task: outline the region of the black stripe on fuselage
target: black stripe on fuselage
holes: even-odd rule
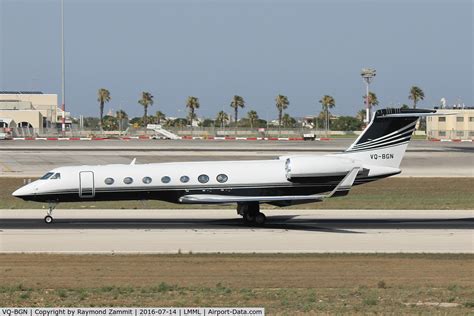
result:
[[[107,190],[96,190],[94,197],[80,197],[78,190],[74,191],[64,191],[52,192],[47,194],[23,196],[19,198],[29,201],[44,202],[74,202],[97,201],[114,201],[137,200],[160,200],[175,203],[179,203],[179,198],[185,195],[194,194],[208,194],[242,196],[271,196],[294,195],[307,195],[324,193],[333,190],[343,177],[337,180],[325,183],[312,183],[297,185],[293,184],[279,185],[281,186],[273,185],[230,187],[225,188],[223,187],[179,188],[170,189],[161,187],[153,189],[152,187],[142,187],[120,191],[115,188],[111,188]],[[393,175],[398,173],[394,173],[381,176],[371,177],[359,177],[355,180],[354,185],[358,185],[373,181]]]
[[[174,203],[178,203],[181,196],[192,194],[206,194],[227,195],[252,196],[298,195],[315,194],[325,192],[331,190],[336,184],[327,183],[327,184],[300,185],[272,186],[260,186],[224,188],[215,188],[205,187],[192,189],[184,188],[146,188],[142,187],[138,188],[123,190],[96,190],[93,198],[79,197],[78,190],[74,191],[64,191],[38,195],[34,195],[22,197],[24,200],[28,200],[42,202],[54,201],[61,202],[96,201],[146,200],[161,200]]]
[[[115,186],[95,188],[95,192],[123,192],[146,191],[180,191],[184,190],[188,192],[202,192],[212,190],[226,191],[240,189],[258,189],[263,187],[268,188],[281,188],[301,186],[321,186],[336,185],[343,179],[346,174],[342,173],[337,175],[313,177],[300,177],[291,179],[284,183],[270,183],[248,184],[228,184],[230,183],[221,184],[203,185],[205,184],[187,185],[163,185],[157,186],[151,185],[131,186],[113,187]],[[68,190],[57,190],[49,192],[42,192],[41,195],[67,194],[70,193],[78,194],[78,189],[70,189]],[[358,175],[363,176],[368,176],[368,169],[367,172],[361,173]]]

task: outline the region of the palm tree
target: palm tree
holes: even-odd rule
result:
[[[227,113],[222,110],[223,111],[218,112],[217,116],[215,121],[223,128],[226,122],[229,121],[229,117]]]
[[[148,106],[149,106],[153,105],[154,101],[153,100],[154,97],[148,92],[142,92],[142,98],[137,102],[144,107],[144,111],[143,120],[142,120],[145,127],[147,124],[147,118]]]
[[[156,118],[157,124],[161,124],[161,121],[164,121],[166,119],[166,115],[160,111],[157,111],[155,116]]]
[[[116,111],[116,118],[120,120],[120,119],[124,119],[128,118],[128,114],[124,111],[123,110],[120,110]]]
[[[293,127],[295,123],[295,119],[291,117],[288,113],[285,113],[282,118],[282,123],[284,127]]]
[[[369,92],[369,105],[370,107],[378,105],[379,103],[378,99],[375,93],[373,92]],[[363,97],[364,101],[365,99],[364,103],[366,103],[367,96],[365,94]]]
[[[108,115],[105,115],[103,118],[103,129],[109,131],[116,130],[118,127],[118,123],[116,117]]]
[[[290,103],[289,102],[288,97],[283,95],[279,94],[275,99],[277,110],[278,108],[279,127],[281,127],[282,121],[282,116],[283,110],[287,109]]]
[[[118,122],[119,127],[119,131],[122,131],[123,127],[123,121],[127,119],[128,119],[128,115],[125,111],[121,110],[117,111],[115,116]]]
[[[189,96],[187,100],[186,106],[189,110],[189,116],[190,124],[192,127],[194,118],[196,118],[195,110],[199,108],[200,106],[199,100],[198,98],[193,96]]]
[[[335,105],[335,100],[332,96],[328,95],[324,95],[319,101],[319,103],[321,103],[323,111],[325,112],[326,116],[326,133],[328,132],[329,128],[329,109],[334,108],[336,104]]]
[[[416,86],[412,86],[410,90],[410,93],[408,98],[411,100],[413,100],[413,108],[416,109],[416,104],[417,106],[418,101],[423,100],[425,96],[423,90],[420,88]]]
[[[364,100],[364,104],[370,109],[374,106],[378,105],[379,103],[379,102],[375,93],[373,92],[369,92],[368,98],[368,102],[369,104],[367,106],[367,95],[364,95],[362,96]],[[367,121],[370,121],[371,117],[367,118]],[[365,115],[364,116],[365,118]]]
[[[247,117],[249,121],[250,125],[250,126],[253,130],[254,123],[255,124],[259,118],[257,112],[253,110],[252,110],[247,113]]]
[[[364,122],[365,117],[366,113],[365,109],[362,109],[358,111],[356,115],[356,118],[361,121]]]
[[[100,88],[98,91],[98,100],[100,108],[100,119],[99,123],[101,128],[102,128],[103,122],[103,118],[104,104],[110,101],[111,98],[110,93],[107,89],[103,88]]]
[[[173,126],[174,120],[169,118],[167,118],[165,119],[163,124],[166,128],[171,127]]]
[[[245,106],[245,102],[242,96],[234,95],[230,105],[234,110],[235,115],[234,118],[235,126],[237,126],[238,116],[238,109],[239,107],[244,108]]]

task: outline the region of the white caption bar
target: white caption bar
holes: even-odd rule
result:
[[[232,315],[250,316],[257,315],[265,315],[265,308],[250,308],[230,307],[224,308],[202,307],[177,308],[169,307],[155,307],[151,308],[0,308],[0,316],[168,316],[193,315],[200,316],[213,315],[211,316]]]

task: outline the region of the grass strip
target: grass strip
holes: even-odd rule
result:
[[[376,313],[389,314],[468,314],[474,311],[474,254],[334,254],[218,254],[144,255],[57,255],[35,254],[1,254],[0,259],[0,270],[2,281],[0,288],[0,306],[80,306],[84,307],[115,306],[264,306],[269,314],[343,313],[358,314]]]

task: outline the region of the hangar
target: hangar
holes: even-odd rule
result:
[[[441,139],[456,139],[465,140],[474,139],[474,107],[469,107],[467,108],[437,109],[437,113],[442,114],[446,114],[435,117],[427,117],[427,134],[430,138]]]
[[[58,106],[58,101],[57,94],[48,94],[38,91],[0,91],[0,118],[9,119],[16,122],[16,128],[23,128],[32,129],[37,132],[41,132],[45,129],[50,128],[57,128],[57,125],[61,123],[62,115],[62,111]],[[66,124],[71,124],[70,113],[65,112]]]

